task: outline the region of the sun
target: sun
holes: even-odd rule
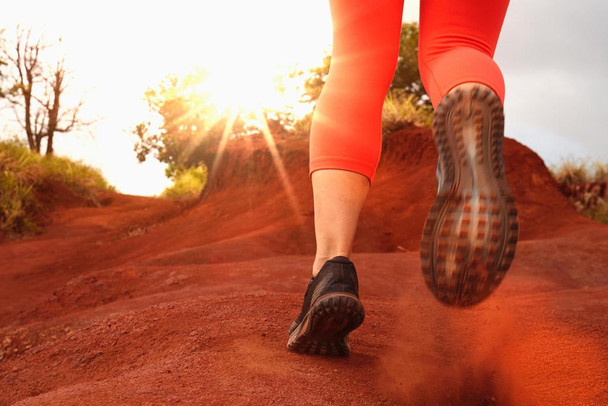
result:
[[[291,111],[296,116],[305,114],[306,108],[295,108],[300,103],[301,93],[305,76],[293,75],[294,72],[308,70],[322,62],[324,49],[314,42],[306,46],[300,46],[299,52],[293,53],[295,45],[292,41],[281,42],[281,36],[276,32],[260,26],[248,27],[249,21],[241,21],[241,29],[217,38],[216,54],[201,54],[201,61],[196,65],[205,75],[200,85],[201,92],[215,108],[219,115],[227,118],[224,130],[209,173],[214,173],[221,161],[235,122],[239,118],[254,129],[252,133],[262,134],[267,146],[287,197],[288,202],[298,219],[301,211],[290,180],[268,124],[266,113],[270,111],[279,112]]]
[[[255,133],[263,135],[291,207],[297,218],[300,218],[301,211],[292,186],[268,125],[265,113],[269,110],[284,111],[287,106],[286,98],[294,97],[286,91],[285,79],[289,75],[282,75],[262,64],[251,66],[244,70],[237,64],[227,63],[200,71],[204,73],[203,80],[197,92],[204,95],[215,108],[219,115],[226,118],[226,124],[214,160],[210,169],[210,173],[214,173],[219,165],[235,122],[239,118],[256,129]]]
[[[208,67],[209,74],[204,85],[212,100],[220,111],[230,110],[245,114],[277,107],[284,102],[284,96],[277,88],[273,71],[267,67],[259,65],[240,67],[235,63],[228,63],[217,66]]]
[[[312,111],[313,105],[302,101],[302,94],[307,74],[297,74],[297,72],[305,72],[314,65],[301,66],[296,63],[288,64],[278,64],[257,55],[252,55],[247,59],[255,62],[250,64],[244,64],[242,60],[232,59],[224,59],[195,68],[195,76],[199,78],[194,91],[206,105],[212,105],[217,114],[217,119],[234,116],[239,118],[248,126],[261,130],[267,124],[260,121],[260,117],[264,118],[269,113],[287,113],[295,119],[300,119]]]
[[[197,13],[202,20],[188,26],[189,37],[174,42],[176,48],[181,48],[180,63],[183,67],[197,67],[209,73],[204,85],[219,110],[235,112],[245,116],[268,110],[280,111],[287,105],[297,105],[300,97],[297,89],[303,84],[296,78],[288,78],[289,74],[297,69],[305,71],[319,65],[331,45],[331,27],[328,14],[329,6],[323,2],[313,4],[285,2],[281,0],[263,0],[259,2],[242,1],[213,3],[213,13]],[[180,21],[176,31],[187,22]],[[311,28],[310,21],[315,21],[315,28]]]

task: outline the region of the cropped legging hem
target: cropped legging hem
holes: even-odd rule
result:
[[[329,169],[344,170],[354,172],[363,175],[369,179],[371,185],[374,178],[377,165],[371,164],[361,161],[349,158],[338,156],[333,157],[329,156],[327,157],[321,157],[310,161],[309,177],[312,177],[313,171]]]
[[[311,125],[309,175],[320,169],[341,169],[356,172],[367,177],[372,184],[380,158],[382,141],[382,106],[398,62],[404,0],[329,0],[333,26],[333,45],[331,65],[327,80],[317,104]],[[505,88],[503,76],[493,58],[509,0],[421,0],[418,51],[420,77],[434,107],[456,86],[466,83],[479,83],[489,87],[504,102]]]
[[[491,58],[475,49],[466,47],[461,47],[447,52],[427,62],[426,58],[421,55],[419,59],[421,76],[426,90],[435,109],[439,103],[453,88],[465,83],[480,83],[492,89],[504,104],[505,88],[503,76],[499,67]]]

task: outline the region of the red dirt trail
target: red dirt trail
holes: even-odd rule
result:
[[[521,239],[513,266],[498,291],[482,305],[465,310],[447,308],[436,301],[423,285],[417,248],[424,220],[434,195],[436,152],[428,130],[408,129],[388,136],[376,179],[361,218],[353,258],[359,273],[366,322],[351,335],[352,355],[345,359],[303,356],[286,352],[287,328],[298,312],[311,267],[314,244],[311,186],[307,176],[307,143],[300,139],[276,139],[294,197],[286,194],[263,140],[252,137],[231,141],[205,200],[181,205],[168,200],[107,193],[101,198],[105,206],[98,208],[57,200],[44,233],[31,239],[0,243],[0,404],[221,404],[604,405],[608,404],[608,227],[580,217],[560,193],[539,156],[511,139],[504,144],[509,179],[520,211]]]

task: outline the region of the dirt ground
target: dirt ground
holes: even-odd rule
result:
[[[464,310],[449,308],[437,302],[423,285],[417,248],[424,220],[434,196],[436,153],[428,130],[408,129],[386,138],[379,170],[361,219],[352,259],[358,268],[366,322],[351,335],[352,355],[347,358],[310,357],[286,352],[287,329],[300,308],[314,253],[312,198],[307,174],[307,141],[276,139],[287,177],[282,179],[261,139],[237,139],[230,144],[205,200],[180,204],[167,200],[109,193],[103,196],[104,207],[88,207],[56,198],[44,232],[28,240],[0,242],[0,404],[221,404],[604,405],[608,404],[608,227],[583,218],[569,206],[536,153],[509,139],[505,145],[508,177],[520,211],[521,241],[512,267],[497,293],[479,306]]]

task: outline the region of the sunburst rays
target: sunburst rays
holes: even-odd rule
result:
[[[218,73],[200,70],[200,78],[190,77],[192,86],[186,85],[186,93],[188,110],[184,112],[184,122],[197,121],[204,122],[204,128],[199,131],[191,131],[192,138],[186,143],[185,153],[187,157],[196,153],[199,148],[209,140],[209,136],[217,136],[215,131],[222,131],[217,143],[213,141],[210,145],[215,145],[212,152],[213,158],[209,170],[209,182],[214,182],[214,179],[222,169],[222,163],[230,139],[234,137],[244,137],[255,134],[263,136],[288,204],[298,222],[302,220],[300,205],[268,122],[267,113],[271,111],[281,111],[291,108],[297,98],[290,93],[285,95],[285,80],[277,81],[276,77],[260,76],[257,83],[255,75],[246,79],[235,80],[229,72]],[[205,120],[187,120],[198,114],[206,114]],[[278,82],[284,87],[280,91],[277,87]],[[218,127],[219,121],[223,121],[222,127]],[[252,148],[252,142],[247,143]]]
[[[255,119],[256,125],[263,136],[286,197],[290,207],[297,221],[300,221],[302,212],[291,181],[287,172],[285,165],[277,147],[273,136],[271,132],[265,115],[262,109],[255,111],[250,111],[247,113]],[[228,142],[232,134],[234,123],[244,111],[234,111],[230,109],[226,111],[226,122],[212,165],[210,173],[213,177],[220,168]],[[252,142],[248,142],[249,147],[253,148]],[[248,137],[246,134],[242,137]]]

